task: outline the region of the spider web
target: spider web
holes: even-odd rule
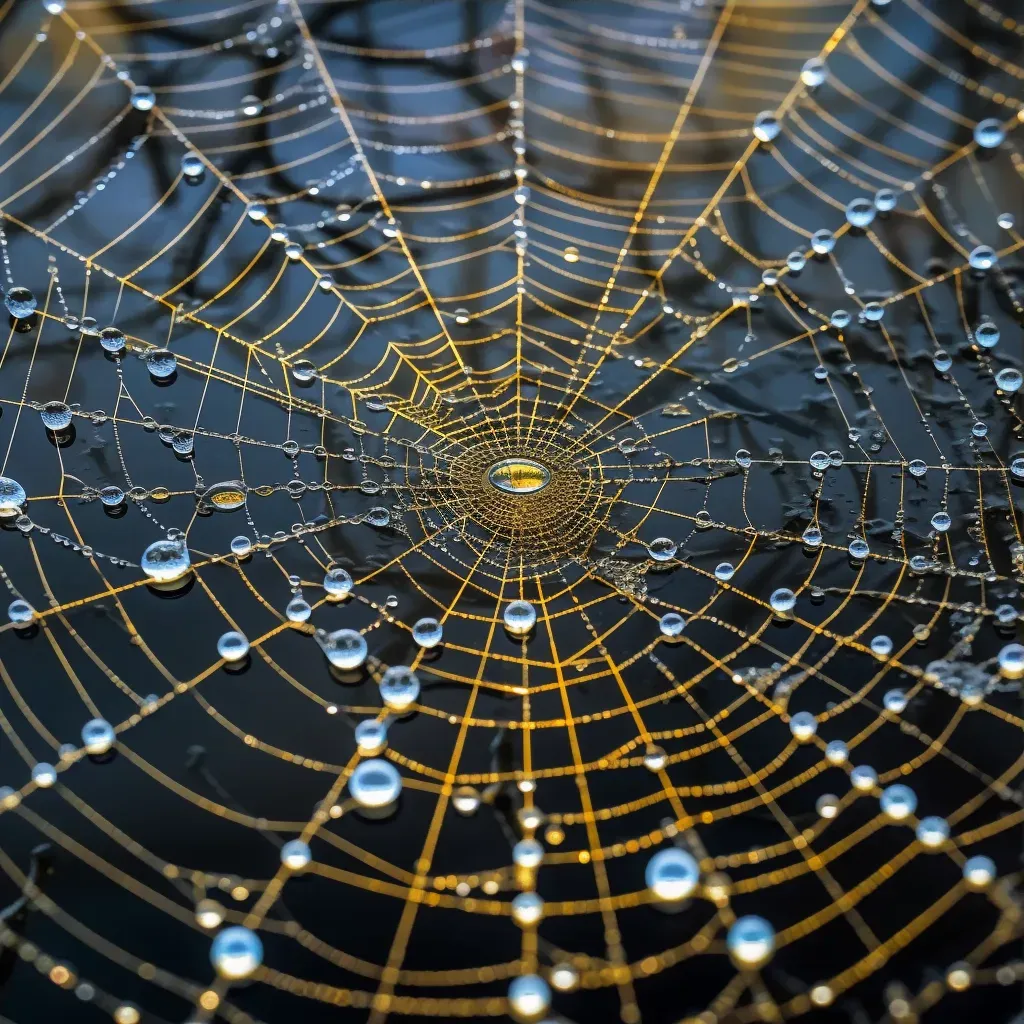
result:
[[[981,0],[752,4],[631,0],[326,3],[72,0],[49,4],[0,4],[0,215],[4,289],[30,288],[38,309],[11,322],[0,361],[2,470],[28,497],[3,523],[2,579],[33,616],[0,628],[3,873],[11,903],[0,932],[12,1020],[241,1021],[530,1018],[510,995],[521,977],[549,993],[534,1019],[688,1021],[1009,1018],[1019,984],[1020,697],[1012,654],[1024,550],[1017,507],[1024,467],[1012,372],[1020,366],[1021,24]],[[354,728],[382,722],[402,794],[385,821],[363,813],[348,785],[362,759]],[[222,924],[258,933],[263,962],[241,986],[215,974],[208,951]],[[689,900],[663,902],[644,879],[653,854],[685,850],[701,873]],[[178,589],[156,588],[140,566],[146,546],[170,536],[186,543],[192,565]],[[731,961],[726,936],[750,914],[770,924],[774,954],[757,965]],[[523,457],[542,464],[551,481],[534,494],[507,494],[490,481],[491,466]],[[321,648],[342,627],[362,634],[370,654],[357,673],[332,672]],[[395,665],[413,669],[421,688],[411,709],[383,707],[379,683]],[[117,730],[111,753],[90,757],[79,734],[90,718]],[[531,605],[537,622],[525,637],[504,628],[513,601]],[[248,658],[227,663],[217,639],[233,629],[248,639]],[[355,583],[346,601],[330,600],[324,574],[341,567]],[[280,860],[285,842],[306,842],[313,860],[297,873]],[[37,415],[53,402],[67,405],[72,425],[48,432]],[[884,813],[896,783],[917,794],[907,817]],[[525,921],[512,900],[523,892],[544,898],[542,920]],[[441,624],[443,643],[421,647],[412,631],[425,617]],[[990,856],[997,878],[972,887],[964,865]],[[177,373],[157,379],[153,352],[172,351]],[[921,821],[937,816],[950,833],[934,845]],[[125,349],[105,352],[101,329],[123,331]],[[523,856],[522,839],[543,843],[540,865]]]

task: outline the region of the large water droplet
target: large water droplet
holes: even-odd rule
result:
[[[171,582],[184,576],[190,569],[190,559],[187,547],[183,539],[169,539],[165,538],[154,542],[145,549],[141,559],[141,569],[152,580],[159,583]]]
[[[72,412],[65,402],[53,401],[45,404],[40,411],[40,416],[45,428],[56,433],[65,430],[72,423]]]
[[[131,104],[134,109],[141,111],[149,111],[155,106],[155,95],[152,89],[140,85],[133,88],[131,95]]]
[[[242,507],[246,503],[247,487],[242,481],[233,480],[217,483],[202,493],[202,500],[219,512],[232,512]]]
[[[672,539],[665,537],[659,537],[651,541],[647,546],[647,550],[649,555],[654,561],[661,562],[669,561],[675,557],[677,550],[677,545]]]
[[[351,629],[343,628],[329,634],[321,641],[321,645],[327,658],[333,666],[342,670],[349,671],[359,668],[365,661],[368,649],[365,638],[358,632]]]
[[[392,666],[386,670],[381,680],[379,689],[383,703],[389,710],[400,713],[406,711],[418,698],[420,691],[420,686],[418,678],[412,670],[404,666]]]
[[[980,147],[986,149],[993,149],[999,146],[1005,139],[1005,132],[1000,121],[994,118],[988,118],[979,122],[974,129],[973,135],[975,143]]]
[[[37,300],[31,291],[24,287],[12,286],[5,292],[4,303],[10,315],[18,319],[24,319],[32,316],[37,307]]]
[[[5,518],[14,516],[20,513],[21,507],[25,504],[27,497],[25,490],[15,479],[0,475],[0,516]]]
[[[776,114],[772,111],[765,110],[756,115],[753,126],[753,133],[759,141],[767,143],[773,141],[779,134],[781,130],[781,125]]]
[[[402,787],[401,777],[396,769],[390,762],[383,759],[366,759],[357,764],[349,779],[348,790],[355,803],[364,808],[377,809],[386,807],[398,800]]]
[[[158,380],[164,380],[172,376],[177,370],[177,359],[173,352],[167,349],[152,349],[147,354],[146,358],[147,368],[151,376]]]
[[[503,621],[506,629],[514,636],[526,636],[536,623],[537,617],[535,608],[529,602],[522,600],[516,600],[506,606],[503,615]]]
[[[424,649],[434,648],[442,641],[443,627],[436,618],[420,618],[413,626],[412,634],[415,642]]]
[[[352,576],[343,568],[334,566],[325,574],[323,586],[327,594],[328,600],[338,601],[345,597],[352,589],[353,585]]]
[[[126,343],[126,338],[123,332],[118,328],[110,326],[103,329],[100,333],[100,343],[102,348],[106,351],[112,354],[120,353],[125,347]]]

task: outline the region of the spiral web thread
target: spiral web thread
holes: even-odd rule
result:
[[[2,4],[0,178],[5,288],[31,287],[39,306],[28,330],[13,320],[1,359],[5,475],[24,485],[29,502],[2,543],[6,587],[36,609],[32,630],[11,622],[0,641],[6,841],[0,867],[35,907],[23,931],[5,924],[4,941],[21,955],[17,985],[59,991],[69,1016],[86,1002],[119,1020],[315,1020],[320,1008],[351,1007],[361,1020],[505,1016],[509,982],[571,964],[579,992],[553,995],[553,1013],[580,1020],[775,1020],[858,1004],[873,1020],[941,1014],[962,992],[1018,983],[1015,836],[1022,820],[1019,694],[1008,658],[1024,551],[1016,506],[1021,415],[994,376],[1020,363],[1019,263],[1021,24],[978,0],[702,5],[667,1],[378,4],[371,33],[360,4],[68,3],[65,10]],[[346,787],[359,758],[351,728],[366,717],[383,720],[404,795],[388,822],[363,822]],[[267,948],[248,988],[215,977],[193,905],[215,895]],[[659,916],[642,872],[652,853],[676,844],[698,859],[702,880],[681,914]],[[157,601],[138,565],[143,548],[177,528],[192,555],[191,589],[177,601]],[[363,633],[371,649],[363,682],[332,679],[314,638],[344,625]],[[760,968],[731,965],[724,937],[748,913],[773,924],[776,956]],[[520,455],[550,467],[553,482],[533,496],[503,495],[487,482],[489,466]],[[423,687],[411,718],[382,711],[376,685],[390,665],[411,666]],[[116,759],[91,765],[77,732],[92,717],[116,726]],[[74,438],[48,444],[35,410],[53,399],[72,404]],[[231,628],[249,637],[251,671],[229,676],[215,639]],[[52,889],[26,884],[26,850],[45,840],[57,853]],[[78,896],[89,885],[149,923],[127,933]],[[893,824],[877,798],[897,781],[916,789],[918,811]],[[892,189],[896,209],[853,229],[846,204]],[[527,639],[506,636],[501,614],[514,599],[532,603],[538,623]],[[178,360],[174,388],[154,389],[144,357],[168,347]],[[961,876],[968,857],[991,853],[1001,877],[979,893]],[[301,879],[279,864],[274,847],[300,837],[314,854]],[[510,898],[536,889],[547,901],[540,924],[514,924]],[[181,826],[178,843],[147,845],[146,804]],[[241,480],[246,503],[230,515],[211,509],[211,486]],[[411,627],[426,615],[443,625],[443,654],[416,646]],[[339,564],[355,578],[346,603],[328,602],[322,575]],[[951,835],[932,851],[914,833],[923,816],[942,815]],[[106,359],[95,332],[114,323],[128,335],[125,353]],[[540,868],[512,864],[511,842],[543,840]],[[127,492],[125,520],[104,516],[100,488]],[[981,119],[994,117],[1006,139],[992,149],[975,141]],[[283,608],[299,589],[313,608],[308,622],[289,621]],[[769,144],[750,131],[764,107],[782,126]],[[207,752],[198,776],[180,760],[195,736]],[[779,587],[797,595],[782,623],[769,601]],[[23,780],[40,761],[55,765],[55,785]],[[829,77],[811,88],[800,69],[821,59]],[[858,790],[848,775],[869,763],[878,782]],[[338,907],[347,921],[315,919],[318,900]],[[793,716],[810,711],[817,731],[795,736]],[[677,637],[658,630],[671,611],[687,620]],[[998,325],[999,345],[979,344],[978,324]],[[676,548],[664,562],[646,551],[661,536]],[[835,248],[815,255],[811,236],[830,230]],[[956,940],[931,940],[962,909]],[[154,88],[151,110],[131,105],[138,86]],[[230,551],[237,533],[253,539],[251,558]],[[824,756],[834,739],[851,750],[843,764]],[[190,183],[180,161],[189,152],[203,164]],[[995,250],[987,270],[970,266],[982,246]],[[150,931],[175,937],[159,960]],[[832,791],[836,814],[814,813]],[[463,819],[452,802],[482,803]]]

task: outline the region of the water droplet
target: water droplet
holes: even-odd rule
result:
[[[686,851],[676,847],[669,847],[655,853],[648,862],[645,871],[645,879],[648,889],[656,899],[669,902],[679,902],[690,896],[697,887],[700,877],[699,865],[693,855]]]
[[[845,743],[839,740],[835,740],[830,742],[826,745],[825,752],[826,759],[832,764],[837,765],[844,764],[848,758],[848,749]]]
[[[525,636],[534,628],[537,620],[536,610],[533,605],[524,600],[516,600],[507,605],[503,613],[503,620],[505,628],[514,636],[520,637]]]
[[[979,122],[976,126],[973,133],[975,143],[980,147],[986,149],[995,149],[1005,140],[1005,132],[1000,121],[994,118],[988,118]]]
[[[800,73],[800,77],[803,84],[809,88],[815,88],[824,83],[828,76],[828,68],[824,60],[817,58],[810,58],[804,64]]]
[[[428,649],[436,647],[442,641],[443,627],[436,618],[421,618],[414,625],[412,631],[413,639],[421,648]]]
[[[365,638],[355,630],[345,628],[329,633],[320,643],[328,660],[334,667],[347,671],[353,670],[360,667],[365,661],[368,649]]]
[[[807,711],[800,711],[791,716],[789,724],[791,734],[798,742],[805,743],[810,741],[817,731],[818,724],[814,715]]]
[[[994,616],[996,623],[1000,626],[1009,626],[1016,623],[1018,616],[1017,610],[1014,606],[1007,604],[1001,604],[994,609]]]
[[[1019,369],[1012,367],[1007,367],[998,371],[995,376],[995,381],[996,385],[1001,391],[1012,394],[1018,391],[1024,381],[1024,377]]]
[[[101,503],[106,507],[115,508],[123,504],[125,500],[125,493],[122,488],[115,485],[109,485],[100,490],[99,495]]]
[[[659,772],[667,765],[667,754],[663,748],[655,744],[649,744],[646,749],[643,759],[644,766],[651,772]]]
[[[680,613],[672,612],[668,612],[662,616],[659,622],[659,628],[662,635],[671,638],[679,636],[683,631],[687,622]]]
[[[837,797],[830,793],[820,795],[815,804],[815,808],[820,817],[827,820],[835,818],[839,810],[839,801]]]
[[[40,411],[40,417],[46,429],[55,432],[63,431],[69,427],[72,421],[72,412],[65,402],[52,401],[45,404]]]
[[[191,432],[182,430],[175,432],[171,442],[172,448],[177,455],[189,455],[193,452],[194,446],[194,436]]]
[[[184,576],[190,570],[190,559],[187,546],[182,539],[168,539],[157,540],[148,546],[143,553],[140,564],[143,571],[150,579],[158,583],[171,582]]]
[[[295,595],[289,602],[286,608],[285,614],[289,621],[300,623],[307,621],[310,617],[312,610],[308,602],[300,595]]]
[[[11,602],[8,608],[8,617],[11,622],[20,625],[32,622],[35,616],[35,611],[31,605],[26,601],[19,598]]]
[[[325,575],[323,584],[328,600],[339,601],[350,593],[353,587],[353,581],[351,575],[342,567],[332,567]]]
[[[350,776],[348,783],[349,792],[355,803],[364,808],[381,809],[394,803],[399,797],[402,787],[401,777],[395,767],[389,762],[383,759],[367,759],[358,763]]]
[[[917,798],[913,790],[906,785],[897,783],[884,788],[880,798],[880,807],[883,813],[892,820],[901,821],[912,815],[917,807]]]
[[[318,375],[318,370],[314,363],[309,360],[301,359],[292,364],[291,369],[292,375],[297,382],[302,383],[307,383],[313,381]]]
[[[822,544],[822,534],[820,529],[816,525],[812,524],[806,527],[802,534],[802,541],[807,547],[816,548]]]
[[[201,500],[220,512],[232,512],[242,507],[246,503],[247,487],[242,481],[233,480],[217,483],[204,491]]]
[[[830,231],[826,229],[815,231],[811,238],[811,246],[814,252],[820,255],[826,255],[832,252],[835,246],[836,240],[834,234]]]
[[[34,295],[27,287],[13,286],[6,291],[4,298],[4,303],[10,315],[18,319],[24,319],[32,316],[37,307],[37,301]]]
[[[165,380],[173,376],[177,368],[177,359],[174,353],[167,349],[151,349],[146,356],[147,369],[152,378],[159,380]]]
[[[102,348],[106,351],[112,354],[120,353],[125,347],[126,343],[126,338],[123,332],[118,328],[109,325],[100,332],[100,343]]]
[[[901,713],[906,709],[908,702],[906,693],[900,689],[891,689],[885,693],[883,700],[883,704],[886,709],[897,714]]]
[[[205,166],[201,158],[195,153],[190,152],[183,155],[181,159],[181,168],[183,176],[194,181],[202,177],[205,170]]]
[[[404,666],[392,666],[386,670],[380,682],[379,689],[383,703],[391,711],[400,713],[406,711],[418,698],[420,691],[420,684],[418,678],[412,670]]]
[[[457,813],[463,816],[470,816],[478,810],[481,800],[479,792],[472,786],[464,785],[455,789],[452,794],[452,804]]]
[[[373,756],[377,754],[387,745],[387,731],[385,722],[374,719],[365,719],[356,726],[354,734],[359,753],[363,756]]]
[[[1024,646],[1017,643],[1011,643],[1002,648],[997,658],[1000,674],[1004,677],[1010,679],[1017,679],[1024,676]]]
[[[889,636],[883,634],[879,634],[872,638],[869,645],[872,653],[881,659],[886,658],[892,653],[893,647],[893,642]]]
[[[781,130],[781,125],[775,113],[771,111],[765,110],[756,115],[753,125],[753,133],[758,140],[765,143],[773,141],[779,134]]]
[[[232,552],[236,557],[241,558],[247,557],[251,553],[253,545],[251,540],[248,536],[239,535],[232,539],[230,546]]]
[[[246,637],[239,631],[231,630],[221,635],[217,642],[218,655],[227,662],[236,662],[245,658],[249,654],[250,644]]]
[[[307,843],[299,839],[294,839],[285,843],[281,848],[280,859],[283,866],[292,871],[301,871],[309,865],[312,859],[311,850]]]
[[[932,849],[942,846],[950,834],[949,824],[945,819],[937,816],[927,816],[919,821],[915,834],[919,842],[926,847]]]
[[[82,728],[81,733],[82,745],[88,754],[96,756],[106,754],[113,746],[116,740],[116,734],[112,725],[104,719],[97,718],[89,721]]]
[[[975,340],[979,346],[988,349],[993,348],[999,341],[1001,336],[999,327],[990,320],[983,320],[976,326],[974,334]]]
[[[892,210],[896,207],[898,200],[896,192],[891,189],[884,188],[879,190],[875,193],[874,200],[875,208],[880,212],[888,212]]]
[[[996,865],[988,856],[978,855],[969,858],[963,865],[963,878],[970,887],[977,889],[985,888],[996,878]]]
[[[512,1015],[516,1020],[527,1021],[539,1020],[549,1008],[551,999],[550,988],[543,978],[534,974],[525,974],[514,978],[509,984],[507,998]]]
[[[772,956],[775,946],[775,933],[771,926],[764,918],[751,915],[738,918],[730,927],[726,939],[727,950],[736,965],[742,967],[755,967],[766,963]]]
[[[862,229],[868,227],[874,219],[877,211],[874,202],[864,197],[859,197],[850,201],[846,208],[846,219],[851,226]]]
[[[155,96],[152,89],[140,85],[134,87],[131,94],[131,104],[134,109],[141,111],[149,111],[155,106]]]
[[[675,542],[669,538],[665,537],[660,537],[653,540],[646,546],[649,555],[654,561],[661,562],[669,561],[675,557],[677,550],[677,546]]]
[[[848,551],[851,558],[858,561],[867,558],[870,552],[869,544],[862,538],[855,538],[848,546]]]
[[[969,264],[973,269],[982,270],[987,270],[992,268],[997,261],[997,256],[994,250],[990,246],[984,245],[980,245],[973,249],[969,255]]]
[[[240,926],[231,926],[218,933],[211,946],[210,960],[218,975],[229,981],[243,980],[253,974],[263,961],[263,948],[261,940],[255,932]]]

